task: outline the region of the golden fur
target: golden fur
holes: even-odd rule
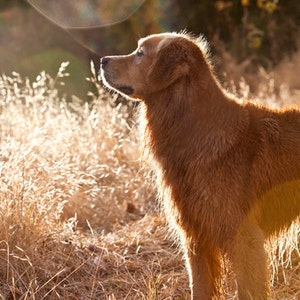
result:
[[[101,76],[106,85],[131,98],[141,100],[145,150],[151,154],[154,170],[156,171],[161,199],[170,225],[175,231],[183,248],[190,280],[192,299],[202,300],[217,297],[217,284],[220,273],[220,255],[226,254],[232,262],[236,274],[239,299],[268,299],[268,287],[267,259],[264,247],[265,238],[289,226],[300,214],[300,110],[276,111],[250,104],[241,105],[224,91],[214,76],[203,40],[195,40],[186,34],[166,33],[149,36],[139,41],[137,50],[128,55],[104,57],[101,61]]]

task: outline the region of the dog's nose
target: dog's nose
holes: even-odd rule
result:
[[[102,57],[100,61],[102,66],[104,66],[109,62],[110,58],[108,57]]]

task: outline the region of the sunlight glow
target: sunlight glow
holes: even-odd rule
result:
[[[54,0],[50,1],[46,0],[27,0],[31,5],[42,14],[53,22],[62,27],[67,29],[100,27],[122,22],[127,19],[137,10],[142,6],[145,0],[128,0],[124,1],[112,0],[93,0],[89,1],[81,0],[76,1],[70,0]]]

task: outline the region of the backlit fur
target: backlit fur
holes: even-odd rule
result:
[[[242,105],[224,91],[214,76],[208,57],[207,44],[202,40],[195,40],[186,34],[166,33],[148,36],[139,41],[137,50],[126,56],[113,56],[102,58],[102,78],[105,84],[130,98],[141,100],[141,124],[144,143],[144,151],[149,159],[157,176],[157,184],[162,204],[170,225],[175,232],[183,249],[190,280],[192,299],[203,300],[218,297],[218,281],[220,274],[220,257],[225,254],[232,262],[237,280],[239,299],[268,299],[268,283],[267,258],[264,248],[265,239],[287,227],[300,215],[300,111],[296,109],[277,111],[247,103]]]

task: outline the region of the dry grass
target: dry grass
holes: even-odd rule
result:
[[[16,74],[0,77],[0,181],[0,299],[166,299],[187,299],[189,295],[188,281],[181,256],[176,246],[167,237],[164,219],[155,209],[155,194],[148,171],[141,168],[138,150],[138,137],[128,119],[129,110],[124,106],[112,107],[113,99],[100,89],[100,97],[92,96],[91,103],[83,104],[75,99],[70,104],[58,95],[57,89],[64,77],[66,64],[62,65],[55,79],[43,73],[32,83]],[[299,239],[300,228],[297,222],[290,231],[279,239],[268,244],[272,274],[272,299],[297,299],[300,294]],[[235,299],[234,277],[230,271],[223,285],[228,299]],[[277,105],[279,97],[267,89],[261,97]],[[236,92],[247,96],[247,86],[243,82]],[[288,92],[279,96],[282,103],[288,98]],[[230,268],[225,262],[226,270]]]

